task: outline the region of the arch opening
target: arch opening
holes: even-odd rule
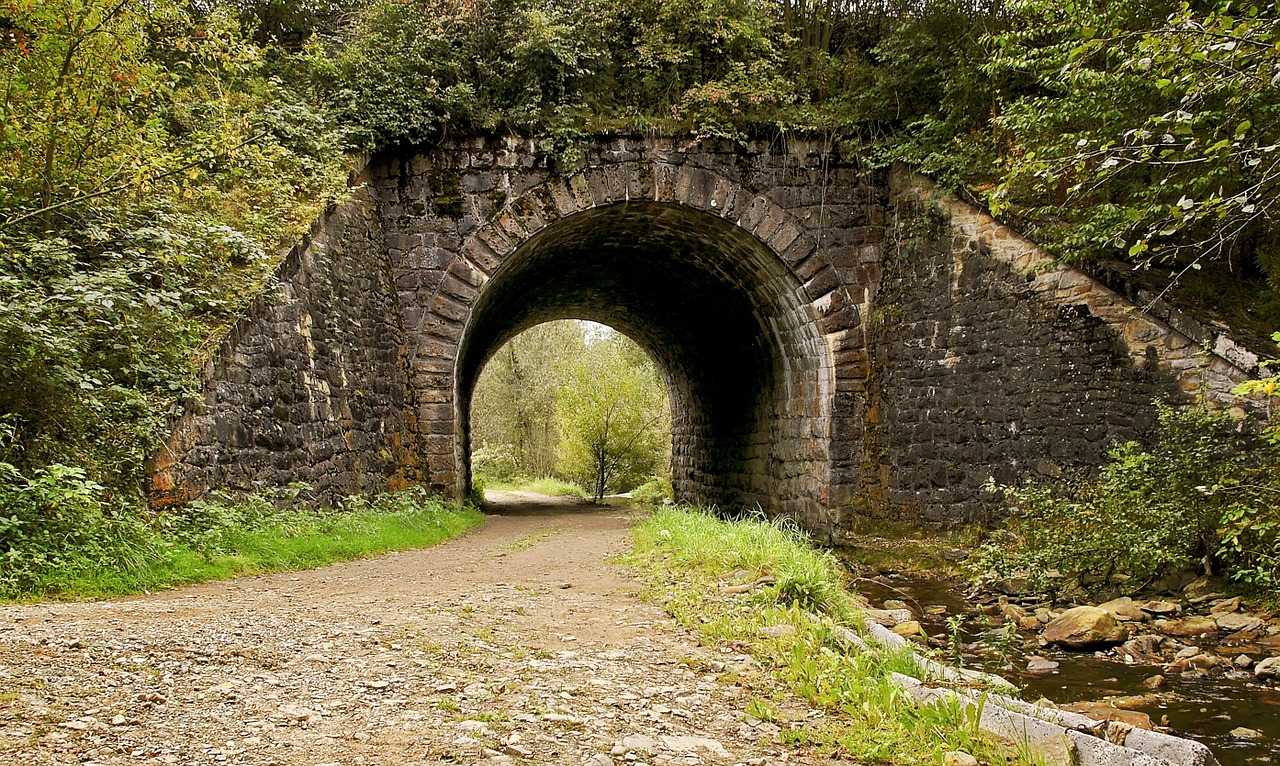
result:
[[[627,201],[575,213],[544,228],[510,254],[483,287],[472,305],[458,354],[455,374],[456,456],[461,493],[470,488],[470,405],[479,373],[493,352],[524,330],[551,320],[578,319],[606,324],[631,338],[649,353],[665,377],[671,405],[673,486],[677,499],[724,508],[760,507],[770,513],[809,514],[826,502],[827,484],[830,362],[796,275],[763,242],[726,220],[675,204]]]
[[[632,490],[651,481],[670,480],[670,382],[649,352],[623,333],[602,324],[571,320],[549,322],[530,328],[503,345],[487,361],[477,379],[470,406],[472,485],[497,486],[528,483],[556,494],[570,491],[567,481],[593,498]]]

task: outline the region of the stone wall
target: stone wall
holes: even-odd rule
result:
[[[898,519],[934,521],[981,518],[998,507],[983,485],[990,479],[1005,483],[1031,478],[1050,478],[1101,463],[1111,442],[1140,438],[1155,422],[1155,402],[1185,403],[1200,395],[1215,401],[1228,401],[1230,388],[1247,376],[1246,369],[1226,360],[1224,350],[1239,359],[1247,352],[1219,336],[1216,352],[1132,304],[1129,300],[1074,268],[1064,266],[975,207],[938,192],[924,179],[900,169],[893,176],[890,233],[867,323],[873,370],[872,416],[868,421],[866,502],[872,513]]]
[[[152,459],[151,486],[153,503],[160,506],[182,502],[215,487],[238,491],[298,481],[310,482],[327,501],[348,494],[406,486],[420,478],[413,393],[405,387],[401,312],[391,287],[380,218],[361,174],[354,175],[357,188],[350,201],[326,214],[286,256],[265,290],[242,320],[234,326],[204,370],[204,390],[175,424],[172,438]]]
[[[646,346],[666,370],[674,401],[673,482],[682,498],[729,507],[752,506],[797,517],[815,529],[830,525],[833,506],[856,495],[856,460],[833,460],[834,451],[859,452],[856,431],[838,422],[858,416],[856,406],[839,409],[836,397],[857,398],[857,381],[868,373],[857,307],[862,298],[852,277],[874,254],[883,230],[887,185],[853,163],[827,162],[815,145],[742,148],[687,139],[605,140],[586,154],[586,169],[569,175],[555,172],[556,159],[531,142],[477,139],[413,156],[386,156],[373,163],[378,192],[409,334],[409,370],[420,399],[433,487],[458,494],[467,485],[467,416],[471,388],[483,362],[503,341],[532,324],[558,318],[590,319],[612,325]]]
[[[676,138],[609,138],[588,147],[583,168],[568,172],[537,142],[489,137],[374,157],[363,170],[355,198],[330,214],[284,262],[278,280],[234,331],[206,371],[206,391],[157,460],[153,483],[160,502],[181,500],[211,487],[308,480],[330,494],[390,488],[418,481],[457,498],[468,489],[470,392],[486,359],[508,338],[543,320],[578,318],[608,323],[644,345],[664,370],[673,401],[673,482],[684,499],[791,515],[813,532],[837,536],[863,515],[925,521],[976,518],[991,509],[981,484],[1097,463],[1109,439],[1133,437],[1151,422],[1153,398],[1222,397],[1249,366],[1218,338],[1213,352],[1201,352],[1201,338],[1135,309],[1125,298],[1079,272],[1061,266],[978,210],[939,193],[910,172],[872,172],[816,143],[737,145]]]

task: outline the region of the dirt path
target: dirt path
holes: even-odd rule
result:
[[[726,665],[752,673],[750,658],[704,648],[654,606],[638,601],[636,584],[605,560],[625,548],[632,511],[566,505],[554,499],[493,492],[492,514],[480,529],[438,547],[299,572],[208,584],[150,596],[94,603],[0,606],[0,763],[359,765],[445,763],[665,764],[806,762],[778,744],[778,727],[743,717],[743,689],[717,681],[713,669]]]

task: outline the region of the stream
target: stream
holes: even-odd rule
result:
[[[1034,633],[1017,631],[1006,635],[1000,616],[985,614],[980,603],[967,600],[960,583],[891,574],[857,580],[857,589],[877,608],[888,599],[904,600],[918,617],[933,646],[941,643],[948,661],[956,662],[951,630],[958,629],[963,665],[998,674],[1021,687],[1025,700],[1044,698],[1060,705],[1082,702],[1104,702],[1117,708],[1145,712],[1154,723],[1176,734],[1206,743],[1224,766],[1239,766],[1280,763],[1280,690],[1259,683],[1249,671],[1217,670],[1207,674],[1166,672],[1160,664],[1128,664],[1104,652],[1074,652],[1037,646]],[[1031,672],[1027,670],[1029,657],[1040,657],[1060,663],[1054,671]],[[1160,673],[1168,684],[1156,692],[1145,688],[1142,682]],[[1243,739],[1229,733],[1240,726],[1262,733],[1261,739]],[[947,618],[959,614],[959,625]],[[1201,651],[1214,651],[1202,642]]]

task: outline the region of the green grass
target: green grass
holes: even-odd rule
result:
[[[955,706],[916,707],[888,675],[892,672],[919,674],[915,656],[910,650],[845,653],[830,639],[834,625],[861,628],[858,597],[846,589],[839,565],[829,553],[813,548],[801,534],[784,524],[762,520],[724,521],[705,511],[676,507],[657,510],[634,529],[635,550],[622,561],[637,568],[653,596],[684,626],[699,633],[708,643],[726,645],[751,654],[762,669],[758,674],[736,672],[723,679],[744,686],[751,695],[748,710],[771,717],[783,730],[783,740],[795,746],[814,748],[826,756],[883,764],[940,764],[946,751],[963,750],[990,764],[1029,763],[1026,753],[983,736],[971,719]],[[726,586],[755,581],[761,586],[743,593],[726,593]],[[815,720],[806,715],[815,706],[826,714]],[[767,627],[788,625],[792,630],[765,632]]]
[[[122,595],[211,580],[264,573],[315,568],[336,562],[400,550],[428,547],[457,536],[481,524],[484,516],[473,508],[451,505],[412,490],[367,501],[352,498],[343,509],[295,509],[271,512],[261,522],[246,521],[242,506],[208,504],[198,524],[190,516],[175,521],[171,534],[153,533],[152,538],[108,558],[112,565],[103,566],[97,561],[70,561],[16,587],[8,585],[0,597],[21,600],[40,598],[78,599]]]
[[[497,481],[484,478],[476,480],[486,489],[509,491],[522,491],[554,496],[574,497],[582,499],[588,499],[589,495],[582,487],[572,482],[566,481],[552,477],[545,477],[531,480],[523,479],[516,481]]]
[[[551,477],[543,477],[524,485],[521,490],[554,496],[576,497],[582,499],[588,499],[588,494],[584,489],[575,483],[561,480]]]

